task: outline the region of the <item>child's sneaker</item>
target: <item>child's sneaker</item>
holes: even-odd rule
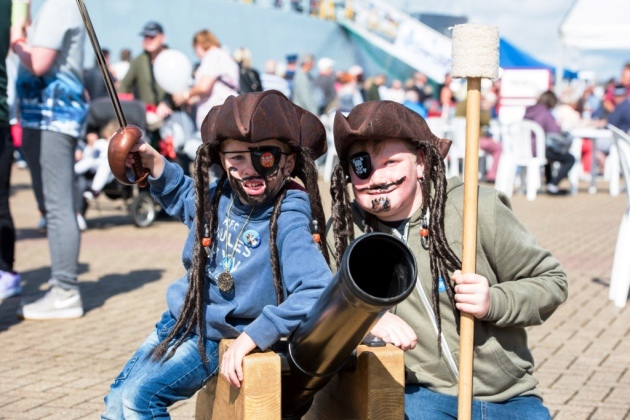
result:
[[[16,273],[6,272],[0,270],[0,299],[4,299],[10,297],[18,295],[22,292],[21,281],[20,275]]]
[[[70,319],[81,317],[84,313],[80,294],[78,290],[66,290],[58,286],[52,286],[43,296],[31,303],[22,305],[17,311],[17,315],[21,318],[28,320]]]

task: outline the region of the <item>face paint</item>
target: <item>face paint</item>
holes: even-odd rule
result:
[[[402,177],[402,178],[394,182],[389,183],[370,186],[363,188],[357,188],[357,191],[363,192],[364,191],[385,191],[389,189],[394,186],[399,186],[403,184],[406,180],[407,179],[406,177]]]
[[[224,146],[221,154],[222,164],[228,174],[229,183],[238,195],[241,202],[251,204],[258,204],[266,201],[274,197],[286,182],[287,173],[292,167],[292,158],[291,153],[284,153],[281,144],[268,144],[281,142],[269,139],[259,146],[253,147],[249,144],[235,140],[228,140]],[[282,157],[283,153],[286,157]]]
[[[353,170],[358,178],[362,179],[366,179],[370,176],[371,170],[371,162],[369,153],[365,152],[360,152],[355,154],[350,157],[350,162]]]
[[[372,211],[375,213],[379,213],[384,211],[388,211],[391,207],[390,200],[386,197],[380,197],[373,200],[372,201]]]

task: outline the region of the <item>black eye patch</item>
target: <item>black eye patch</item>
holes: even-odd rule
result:
[[[261,146],[259,147],[251,147],[246,151],[235,151],[223,152],[232,154],[235,153],[250,153],[252,165],[258,174],[264,177],[272,175],[276,170],[280,162],[281,155],[287,155],[291,154],[282,152],[281,148],[276,146]]]
[[[283,154],[281,148],[274,146],[263,146],[259,147],[253,147],[249,148],[251,154],[252,164],[254,168],[261,176],[266,177],[274,173],[279,165],[281,156]]]
[[[358,178],[362,179],[366,179],[370,176],[371,172],[371,162],[370,155],[366,152],[360,152],[355,154],[350,157],[350,162],[354,172]]]

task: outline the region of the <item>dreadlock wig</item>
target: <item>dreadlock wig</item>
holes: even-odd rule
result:
[[[334,136],[339,162],[334,169],[331,181],[332,211],[332,225],[334,236],[335,259],[338,267],[347,247],[354,238],[354,222],[347,185],[350,179],[349,166],[349,152],[353,143],[372,141],[377,143],[395,139],[407,141],[411,150],[419,150],[424,157],[424,180],[421,184],[422,201],[421,210],[423,216],[430,213],[428,243],[433,286],[432,301],[440,333],[441,329],[440,307],[438,301],[438,287],[440,278],[447,279],[449,273],[461,268],[461,263],[448,244],[444,232],[444,213],[446,194],[446,179],[444,161],[450,147],[451,140],[437,138],[430,130],[425,120],[415,112],[398,103],[390,101],[371,101],[355,106],[346,118],[342,113],[337,112],[334,123]],[[367,213],[361,227],[366,232],[372,232],[376,225],[375,216]],[[445,281],[449,298],[455,312],[454,291],[452,283]]]
[[[327,148],[325,129],[317,117],[292,103],[281,92],[271,90],[228,97],[223,105],[212,107],[201,126],[202,143],[198,150],[194,166],[194,181],[196,214],[194,226],[195,238],[192,264],[189,271],[189,284],[181,313],[169,334],[153,351],[153,358],[171,357],[187,336],[196,329],[199,333],[198,349],[205,362],[204,317],[204,292],[208,285],[206,279],[206,266],[209,257],[204,248],[204,239],[210,241],[217,235],[219,201],[227,181],[226,173],[220,178],[214,194],[210,196],[210,167],[221,162],[219,155],[221,143],[226,140],[236,140],[252,144],[271,139],[288,144],[291,153],[295,155],[296,163],[290,175],[300,179],[309,197],[316,233],[325,238],[325,218],[319,190],[316,166],[313,160],[324,154]],[[272,270],[277,303],[281,303],[283,299],[283,290],[276,239],[278,218],[282,201],[290,183],[286,183],[275,196],[270,221],[270,243]],[[321,246],[321,250],[327,262],[329,262],[327,247]],[[166,354],[171,341],[175,341],[170,353]]]

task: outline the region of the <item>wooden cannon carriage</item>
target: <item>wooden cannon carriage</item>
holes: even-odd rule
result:
[[[254,352],[243,359],[244,380],[240,389],[233,387],[222,376],[215,379],[199,392],[197,398],[196,415],[197,419],[291,419],[404,419],[404,369],[403,352],[394,346],[368,341],[370,345],[360,344],[383,312],[405,299],[415,287],[417,269],[414,256],[404,243],[393,236],[381,233],[371,233],[360,237],[350,244],[342,260],[338,272],[310,311],[288,340],[279,343],[273,348],[277,351]],[[232,340],[222,340],[219,350],[221,358]]]

